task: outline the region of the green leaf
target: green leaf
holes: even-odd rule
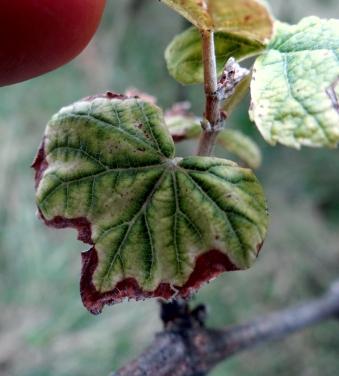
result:
[[[251,86],[252,102],[250,114],[266,141],[272,144],[280,143],[292,147],[298,148],[302,145],[317,147],[323,146],[335,147],[339,140],[339,115],[329,90],[339,76],[339,20],[322,20],[316,17],[307,17],[295,26],[282,23],[277,23],[274,37],[268,47],[268,51],[257,59],[254,66]],[[338,86],[334,90],[339,93]]]
[[[204,82],[204,77],[202,55],[202,42],[199,29],[192,27],[174,38],[165,51],[165,58],[169,72],[176,80],[183,84],[195,84]],[[264,49],[264,45],[260,42],[256,41],[240,36],[225,32],[217,32],[214,36],[217,66],[218,74],[222,74],[221,73],[227,60],[232,57],[239,61],[259,53]]]
[[[259,167],[261,164],[262,159],[261,152],[256,143],[247,136],[240,132],[236,130],[230,129],[224,129],[219,135],[217,139],[217,143],[233,154],[240,158],[243,161],[251,168],[255,169]]]
[[[166,110],[164,118],[167,127],[174,142],[179,142],[185,140],[197,138],[201,135],[201,118],[197,117],[190,111],[191,107],[191,103],[187,101],[183,102],[179,102],[174,104],[170,109]]]
[[[257,41],[265,42],[271,37],[273,24],[269,9],[263,1],[257,0],[162,0],[161,1],[173,9],[184,17],[200,30],[211,30],[216,32],[221,31],[234,34]]]
[[[78,229],[80,239],[93,245],[90,251],[83,253],[83,268],[81,282],[81,293],[84,304],[92,313],[99,313],[104,304],[120,302],[124,298],[162,297],[168,299],[178,295],[188,296],[203,283],[226,270],[244,269],[250,267],[257,255],[265,236],[267,225],[266,204],[261,186],[251,171],[240,167],[233,162],[216,158],[200,157],[175,158],[173,141],[165,125],[161,110],[156,106],[140,99],[110,94],[103,96],[88,98],[63,109],[51,119],[47,126],[43,143],[34,164],[36,170],[37,204],[41,215],[46,224],[55,227],[74,227]]]
[[[174,142],[179,142],[184,140],[195,139],[200,137],[202,130],[201,123],[202,119],[189,112],[190,106],[190,102],[180,102],[175,104],[172,108],[165,113],[165,122]],[[222,147],[239,158],[249,167],[255,169],[261,165],[262,158],[260,149],[254,141],[240,131],[232,129],[223,129],[219,134],[217,138],[217,143]],[[224,105],[229,110],[232,106],[233,101],[227,101],[227,107],[225,103]],[[239,93],[234,93],[241,95],[244,88],[240,88]]]
[[[191,139],[197,139],[201,134],[202,130],[201,123],[202,119],[189,112],[190,106],[190,102],[180,102],[175,104],[172,108],[165,113],[165,122],[174,142],[178,142]],[[249,167],[255,169],[261,165],[262,158],[260,149],[254,141],[240,131],[232,129],[223,129],[219,134],[217,138],[217,143],[222,147],[239,158]],[[228,110],[232,110],[233,101],[226,101],[224,107]],[[244,90],[244,88],[240,88],[236,94],[241,97]],[[243,81],[247,81],[247,77],[243,80]],[[242,85],[242,81],[239,85]],[[248,83],[246,85],[248,88]]]
[[[201,133],[201,126],[199,118],[193,117],[194,116],[181,115],[177,115],[165,116],[165,121],[171,135],[174,141],[177,142],[185,140],[192,139],[199,137]]]

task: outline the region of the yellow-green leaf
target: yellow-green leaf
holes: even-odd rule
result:
[[[190,115],[180,114],[169,115],[165,116],[165,121],[171,135],[174,141],[177,142],[189,139],[193,139],[199,137],[201,130],[201,122],[200,124],[201,119]]]
[[[249,167],[254,169],[258,168],[261,164],[262,159],[261,152],[259,148],[255,142],[247,136],[241,132],[236,130],[230,129],[225,129],[218,135],[217,142],[221,146],[231,153],[235,155],[243,161]]]
[[[188,296],[203,283],[216,276],[223,271],[248,268],[254,262],[266,234],[267,222],[266,204],[262,189],[251,170],[240,167],[233,162],[217,158],[201,157],[176,158],[174,154],[174,144],[165,124],[161,110],[155,105],[136,98],[130,98],[111,94],[83,100],[63,109],[48,122],[43,142],[34,165],[36,170],[37,202],[41,216],[47,225],[58,227],[76,227],[79,232],[79,238],[92,245],[91,251],[83,253],[83,268],[81,282],[81,293],[84,304],[92,313],[99,313],[104,304],[118,303],[125,298],[136,298],[160,297],[168,299],[178,296]]]
[[[221,31],[234,34],[245,37],[249,39],[265,42],[271,37],[273,25],[272,17],[268,8],[264,2],[259,0],[164,0],[160,0],[164,3],[179,13],[192,23],[196,27],[201,30]]]
[[[217,144],[221,146],[229,152],[237,157],[249,167],[256,170],[261,164],[262,158],[260,149],[254,141],[246,135],[237,130],[231,129],[223,129],[219,134],[217,138]],[[186,113],[173,113],[169,112],[165,117],[165,121],[172,137],[175,142],[192,139],[196,139],[200,136],[202,131],[201,124],[201,120],[192,114]]]

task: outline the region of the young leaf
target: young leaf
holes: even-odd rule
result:
[[[261,152],[256,143],[244,134],[236,130],[230,129],[224,129],[218,136],[217,143],[223,147],[228,151],[233,154],[237,156],[243,161],[251,168],[255,169],[259,167],[261,163],[262,159]]]
[[[210,30],[216,32],[220,31],[234,34],[257,41],[266,42],[271,37],[273,24],[269,9],[263,1],[259,0],[164,0],[160,0],[164,3],[179,13],[200,30]]]
[[[176,104],[169,110],[165,112],[165,122],[172,137],[175,142],[179,142],[184,140],[195,139],[201,135],[201,123],[202,119],[189,112],[190,106],[190,102],[180,102]],[[229,152],[235,155],[243,161],[249,167],[255,169],[259,167],[262,159],[260,150],[255,142],[243,133],[233,129],[223,129],[219,134],[217,138],[217,143]]]
[[[197,118],[189,117],[181,115],[174,115],[176,116],[165,117],[166,124],[172,137],[174,142],[177,142],[185,140],[192,139],[199,137],[201,130],[201,126],[199,121]]]
[[[268,51],[257,59],[254,66],[251,86],[252,102],[250,114],[266,141],[273,145],[278,143],[297,148],[302,145],[318,147],[322,146],[335,147],[339,141],[339,115],[329,91],[339,75],[339,20],[322,20],[316,17],[307,17],[295,26],[277,22],[274,36],[268,47]]]
[[[174,38],[165,51],[165,58],[169,72],[177,81],[183,84],[193,84],[202,83],[204,79],[202,55],[202,42],[199,29],[192,27]],[[264,45],[260,42],[226,32],[217,32],[214,35],[217,66],[218,74],[222,74],[221,73],[227,60],[232,57],[239,61],[259,53],[264,49]]]
[[[201,135],[201,119],[199,118],[189,111],[192,105],[188,102],[178,102],[173,105],[170,109],[166,111],[164,119],[167,127],[174,142],[179,142],[185,140],[197,138]]]
[[[224,271],[248,268],[256,258],[266,233],[267,221],[266,204],[261,187],[252,172],[226,160],[202,157],[175,158],[173,142],[164,123],[162,112],[158,107],[143,100],[110,94],[105,96],[88,98],[63,109],[48,123],[43,143],[34,165],[36,170],[37,186],[36,199],[41,216],[47,225],[58,227],[74,227],[78,229],[80,239],[93,245],[91,249],[83,254],[83,266],[81,282],[81,293],[84,304],[93,313],[100,313],[104,304],[118,303],[125,298],[138,299],[152,297],[172,298],[177,295],[186,297],[202,284]]]

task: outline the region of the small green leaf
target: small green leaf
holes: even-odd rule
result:
[[[202,56],[202,42],[199,30],[194,27],[192,27],[174,38],[165,51],[165,58],[169,72],[176,80],[183,84],[193,84],[202,83],[204,79]],[[227,60],[232,57],[239,61],[258,54],[264,49],[264,45],[257,41],[248,39],[244,37],[225,32],[218,32],[214,34],[217,65],[218,74],[221,73]]]
[[[165,121],[171,135],[175,143],[176,142],[191,139],[197,138],[201,133],[201,126],[199,118],[193,117],[194,116],[181,115],[177,115],[165,116]]]
[[[168,109],[165,113],[164,119],[167,127],[174,142],[179,142],[185,140],[197,138],[201,135],[201,119],[190,112],[191,107],[191,103],[187,101],[175,103],[170,109]]]
[[[268,8],[264,2],[259,0],[164,0],[160,0],[164,3],[176,11],[184,17],[200,30],[211,30],[217,32],[222,31],[265,43],[271,37],[273,25],[272,17]]]
[[[217,143],[233,154],[240,158],[243,161],[251,168],[255,169],[259,167],[261,164],[262,159],[261,152],[256,143],[247,136],[240,132],[236,130],[230,129],[224,129],[219,135],[217,139]]]
[[[165,116],[165,122],[174,141],[175,142],[192,139],[196,139],[201,136],[202,130],[201,123],[202,119],[189,112],[190,106],[190,102],[179,102],[173,106],[170,110],[166,111]],[[235,155],[249,167],[255,169],[261,165],[262,158],[260,149],[254,141],[240,131],[232,129],[223,129],[219,134],[217,138],[217,143],[229,152]],[[230,102],[227,102],[228,106],[232,107]],[[241,92],[244,89],[240,89]]]
[[[251,86],[252,102],[250,114],[266,141],[272,144],[280,143],[292,147],[298,148],[302,145],[317,147],[323,146],[335,147],[339,141],[339,115],[334,102],[334,96],[330,89],[339,93],[338,87],[332,87],[339,75],[339,20],[322,20],[316,17],[307,17],[295,26],[277,22],[274,36],[268,47],[268,51],[257,59],[254,66]]]
[[[157,106],[139,99],[109,94],[105,96],[88,98],[63,109],[51,119],[47,127],[43,143],[35,162],[37,190],[36,194],[39,211],[46,224],[55,227],[76,227],[79,232],[79,238],[93,245],[91,250],[83,254],[83,268],[81,282],[81,293],[84,304],[92,313],[99,313],[104,304],[120,302],[124,298],[162,297],[168,299],[178,295],[186,297],[201,285],[223,271],[249,268],[256,258],[266,233],[267,223],[266,205],[262,189],[252,172],[229,161],[216,158],[200,157],[175,158],[173,141],[165,125],[161,110]]]

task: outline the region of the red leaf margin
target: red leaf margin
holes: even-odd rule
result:
[[[226,255],[217,250],[211,250],[198,257],[194,269],[186,283],[182,286],[173,286],[168,283],[160,283],[158,287],[152,291],[147,291],[143,290],[134,278],[126,278],[116,284],[114,288],[106,292],[99,292],[95,287],[93,283],[93,275],[98,264],[98,255],[95,246],[88,251],[82,253],[82,273],[80,283],[80,291],[83,304],[92,314],[97,314],[101,313],[104,306],[119,303],[127,299],[142,300],[149,298],[158,298],[166,300],[171,300],[176,297],[187,298],[193,294],[201,285],[206,283],[216,277],[223,272],[238,270],[231,262]]]

